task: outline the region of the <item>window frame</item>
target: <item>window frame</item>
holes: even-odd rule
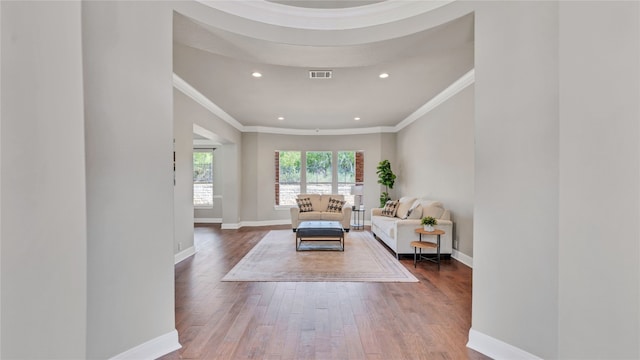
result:
[[[364,181],[364,151],[358,150],[299,150],[275,150],[275,155],[274,200],[274,208],[277,210],[283,210],[298,206],[295,204],[281,204],[281,197],[280,188],[282,184],[280,181],[280,153],[285,152],[296,152],[300,154],[300,173],[298,174],[300,179],[299,185],[300,193],[309,193],[307,189],[307,154],[314,152],[326,152],[331,154],[331,194],[340,194],[340,185],[347,184],[350,190],[351,185],[363,185]],[[354,182],[344,183],[339,182],[339,152],[350,152],[354,153]],[[353,198],[350,194],[343,194],[348,202],[353,205]]]
[[[192,172],[194,173],[192,177],[192,202],[194,209],[198,210],[202,210],[213,209],[215,203],[214,188],[214,168],[215,156],[214,154],[215,148],[207,147],[208,148],[200,147],[194,147],[192,154]],[[211,178],[210,182],[198,182],[194,179],[195,171],[195,160],[194,155],[197,153],[211,153],[211,162],[210,166]],[[196,193],[195,188],[197,183],[204,184],[210,184],[211,188],[211,195],[210,204],[195,204],[196,197]]]

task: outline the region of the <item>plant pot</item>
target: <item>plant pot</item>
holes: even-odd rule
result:
[[[434,227],[431,225],[424,225],[423,228],[424,226],[424,231],[434,231]]]

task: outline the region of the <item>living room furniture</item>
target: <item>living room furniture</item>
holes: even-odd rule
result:
[[[364,229],[364,219],[365,209],[361,207],[353,207],[352,210],[352,215],[353,219],[352,220],[351,227],[355,230],[359,230]]]
[[[339,251],[344,251],[344,231],[339,221],[303,221],[298,226],[296,234],[296,251],[302,251],[301,246],[303,241],[340,241],[340,246]],[[305,250],[335,250],[328,248],[310,248]]]
[[[351,188],[351,195],[354,195],[354,205],[355,209],[359,209],[363,203],[362,198],[364,193],[363,189],[363,185],[359,184],[357,185],[353,185]]]
[[[414,249],[414,268],[416,267],[417,261],[425,260],[437,263],[439,272],[440,268],[440,245],[441,235],[445,234],[445,232],[437,229],[433,231],[427,231],[422,228],[418,228],[414,231],[419,234],[419,241],[414,241],[410,244]],[[423,256],[422,251],[424,249],[434,249],[435,247],[437,254],[435,259]],[[431,236],[435,235],[437,239],[435,243],[421,240],[423,235],[427,236]],[[417,253],[418,249],[420,249],[419,258]]]
[[[440,249],[441,255],[448,255],[452,254],[453,246],[452,236],[453,225],[450,212],[446,210],[441,202],[423,198],[417,198],[406,196],[398,200],[396,211],[392,216],[382,216],[382,208],[375,208],[371,209],[371,230],[374,236],[378,238],[393,251],[396,253],[397,259],[402,255],[413,255],[414,249],[411,245],[411,241],[419,241],[419,234],[415,232],[415,229],[421,226],[420,219],[424,216],[430,216],[435,218],[439,223],[434,227],[445,232],[441,238],[441,245]],[[436,249],[423,249],[426,253],[436,254]]]
[[[344,231],[349,232],[352,210],[351,206],[346,204],[339,209],[330,208],[330,203],[331,199],[344,201],[344,196],[339,194],[300,194],[296,197],[299,202],[303,199],[309,199],[310,206],[306,206],[302,210],[300,206],[291,208],[290,211],[292,226],[292,230],[295,232],[301,222],[306,221],[339,221]]]

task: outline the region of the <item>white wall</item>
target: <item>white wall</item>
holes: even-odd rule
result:
[[[1,107],[0,209],[1,219],[0,246],[2,250],[0,278],[2,351],[0,358],[85,358],[87,272],[87,226],[85,208],[85,181],[80,2],[57,3],[1,2]]]
[[[476,31],[475,92],[476,96],[474,252],[472,329],[544,358],[556,358],[558,343],[558,199],[558,10],[555,2],[482,2],[477,5],[475,17]]]
[[[559,358],[639,359],[640,355],[640,235],[639,229],[640,163],[639,145],[640,141],[640,5],[635,2],[561,2],[559,35],[560,47],[560,164],[559,323]]]
[[[114,356],[148,341],[174,333],[174,218],[173,177],[172,32],[172,9],[167,2],[82,2],[82,15],[87,174],[88,255],[88,303],[87,358],[104,358]]]
[[[397,187],[402,195],[429,198],[442,201],[447,209],[451,211],[454,224],[454,247],[468,256],[473,257],[473,227],[474,151],[474,87],[470,86],[410,125],[397,133],[397,177],[398,175]]]

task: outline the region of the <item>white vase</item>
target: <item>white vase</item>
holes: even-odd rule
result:
[[[434,227],[431,225],[424,225],[424,231],[434,231]]]

